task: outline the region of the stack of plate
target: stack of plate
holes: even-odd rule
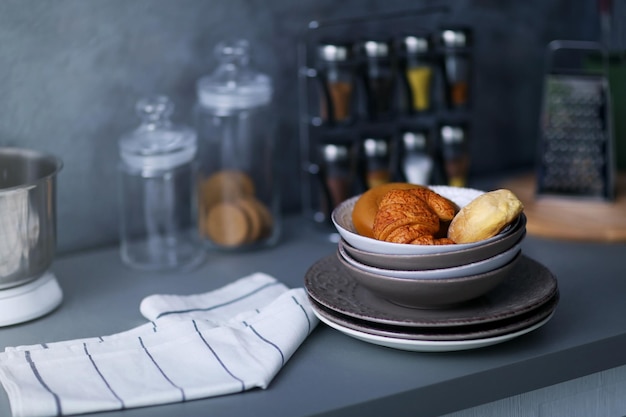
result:
[[[316,262],[305,274],[305,285],[315,313],[321,321],[346,334],[368,342],[401,349],[421,351],[436,351],[469,349],[506,341],[531,331],[545,324],[553,314],[559,299],[557,280],[547,268],[521,253],[521,244],[526,232],[526,219],[523,213],[509,227],[493,238],[472,244],[454,245],[405,245],[379,241],[356,234],[351,221],[351,211],[357,196],[336,207],[332,218],[342,238],[335,253]],[[438,187],[437,191],[462,207],[482,192],[453,187]]]

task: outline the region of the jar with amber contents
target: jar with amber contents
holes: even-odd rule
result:
[[[349,61],[350,57],[348,45],[327,43],[320,46],[318,52],[318,56],[320,63],[320,76],[321,86],[320,115],[323,120],[330,123],[335,123],[342,124],[351,120],[353,111],[353,99],[355,83],[353,71]]]
[[[219,43],[214,50],[219,64],[214,72],[200,79],[197,84],[196,122],[199,144],[199,177],[197,189],[198,219],[198,228],[200,235],[209,246],[222,249],[248,249],[276,244],[280,231],[280,197],[276,183],[275,144],[272,105],[273,86],[269,76],[255,70],[250,64],[250,44],[245,40]]]
[[[446,29],[441,32],[441,41],[444,47],[444,74],[448,105],[452,108],[463,108],[469,106],[470,96],[470,61],[467,49],[469,42],[469,33],[467,30],[455,29]]]
[[[369,137],[364,139],[363,144],[363,148],[365,159],[365,182],[368,189],[376,187],[391,181],[391,171],[390,166],[391,162],[389,139],[380,137]]]
[[[442,150],[445,173],[447,177],[448,185],[452,186],[463,187],[467,185],[467,179],[470,161],[467,139],[467,130],[465,126],[457,125],[448,124],[440,126],[440,135],[442,143]]]

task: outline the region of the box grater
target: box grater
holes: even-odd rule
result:
[[[585,68],[586,56],[603,53],[600,45],[594,42],[557,40],[550,43],[548,47],[548,69],[545,81],[539,145],[539,156],[536,194],[611,200],[614,198],[614,173],[611,104],[606,68],[594,71]],[[556,64],[557,52],[560,64]]]

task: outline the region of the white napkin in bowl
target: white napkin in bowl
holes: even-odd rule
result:
[[[151,321],[128,331],[108,336],[9,348],[0,354],[0,380],[8,395],[14,417],[54,416],[115,410],[184,401],[245,391],[255,387],[266,388],[273,378],[318,323],[303,288],[289,289],[272,277],[261,273],[256,273],[214,291],[190,296],[152,295],[143,300],[140,307],[142,314]]]

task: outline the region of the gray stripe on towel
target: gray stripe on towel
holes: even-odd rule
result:
[[[89,359],[92,365],[112,395],[120,402],[121,408],[121,409],[125,409],[125,405],[122,399],[118,395],[112,388],[109,383],[99,369],[90,353],[89,352],[86,343],[83,343],[84,351],[87,356]]]
[[[195,330],[203,342],[212,353],[216,359],[225,371],[233,378],[241,383],[241,392],[245,391],[245,385],[244,381],[232,373],[228,368],[223,362],[214,350],[206,340],[198,328],[195,320],[192,320]]]
[[[53,397],[55,402],[56,412],[57,417],[62,415],[62,409],[60,399],[58,395],[50,389],[50,388],[45,382],[39,372],[33,360],[32,360],[30,351],[26,350],[25,353],[25,358],[29,365],[33,373],[38,381],[46,391],[50,393]]]
[[[272,282],[262,285],[262,286],[247,293],[238,297],[223,303],[218,304],[211,306],[200,308],[195,308],[180,310],[167,311],[159,313],[156,318],[160,318],[167,315],[177,314],[181,314],[198,311],[208,311],[231,304],[244,299],[261,291],[269,287],[282,284],[279,282]]]
[[[185,394],[183,389],[177,385],[169,378],[150,353],[144,343],[141,337],[138,337],[141,346],[146,354],[164,378],[168,382],[175,388],[179,390],[181,394],[181,400],[184,402],[186,399]]]

